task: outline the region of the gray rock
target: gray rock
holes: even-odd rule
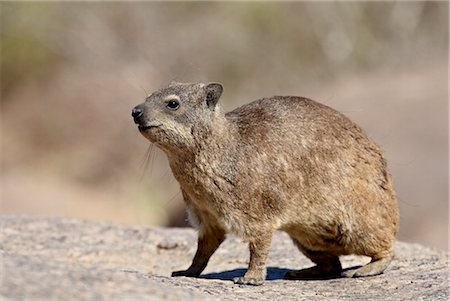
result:
[[[168,229],[139,226],[132,226],[58,218],[49,219],[14,216],[1,216],[0,250],[3,264],[0,291],[1,300],[214,300],[448,300],[448,253],[433,250],[419,245],[400,242],[396,243],[396,258],[382,276],[351,279],[346,278],[310,281],[287,281],[282,278],[287,270],[304,268],[312,265],[308,259],[301,255],[284,233],[278,233],[274,238],[268,264],[268,279],[262,287],[250,287],[235,285],[230,279],[244,274],[248,258],[246,244],[233,237],[229,237],[214,255],[201,278],[170,278],[171,271],[187,268],[196,249],[196,232],[190,229]],[[354,256],[343,256],[342,261],[344,268],[367,263],[369,258]]]

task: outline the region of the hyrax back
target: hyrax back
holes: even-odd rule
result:
[[[276,96],[255,101],[224,114],[217,102],[222,92],[221,84],[190,84],[172,83],[169,87],[159,90],[148,97],[144,103],[134,108],[132,114],[142,134],[166,153],[173,173],[180,185],[191,222],[199,229],[198,250],[188,270],[173,272],[174,276],[197,276],[204,270],[210,257],[225,238],[226,233],[232,233],[248,241],[250,250],[250,261],[248,270],[244,277],[235,278],[236,283],[261,284],[265,277],[265,264],[273,233],[277,230],[283,230],[289,234],[302,253],[316,263],[316,267],[288,273],[285,278],[295,279],[336,277],[342,274],[349,277],[376,275],[382,273],[392,259],[394,242],[398,228],[398,209],[390,175],[381,150],[359,127],[343,115],[328,107],[306,98],[287,96]],[[358,269],[343,272],[338,257],[345,254],[365,255],[372,258],[372,262]]]

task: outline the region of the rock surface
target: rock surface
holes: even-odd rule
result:
[[[235,237],[229,237],[212,257],[208,266],[200,278],[170,278],[171,271],[187,268],[196,249],[196,232],[190,229],[168,229],[137,226],[128,226],[68,219],[47,219],[13,216],[1,216],[0,250],[2,262],[0,300],[241,300],[448,300],[448,254],[414,244],[398,242],[396,246],[396,258],[383,275],[368,278],[319,280],[313,281],[283,281],[283,275],[286,271],[311,266],[310,261],[298,252],[285,233],[277,233],[273,241],[268,263],[268,279],[262,287],[250,287],[235,285],[230,279],[244,274],[248,258],[247,245]],[[367,263],[369,258],[353,256],[343,256],[342,261],[344,268]]]

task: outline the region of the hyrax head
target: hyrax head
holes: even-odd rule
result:
[[[174,150],[188,147],[193,145],[193,130],[197,127],[203,127],[212,121],[213,116],[215,115],[217,102],[221,95],[223,90],[222,84],[214,83],[205,84],[201,83],[193,84],[171,82],[168,87],[158,90],[147,97],[144,103],[137,105],[132,111],[132,116],[142,135],[155,144],[164,150]]]

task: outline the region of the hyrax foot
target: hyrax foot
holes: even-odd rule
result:
[[[319,266],[315,266],[313,267],[304,269],[296,271],[291,271],[286,273],[284,277],[285,279],[292,280],[311,280],[328,279],[337,278],[341,276],[341,271],[343,271],[339,268],[333,269],[323,269],[323,268]]]
[[[191,271],[189,269],[187,270],[176,271],[172,272],[171,276],[174,277],[184,276],[187,277],[197,277],[201,274],[199,272]]]
[[[247,278],[244,276],[240,277],[237,277],[233,278],[233,282],[236,284],[240,284],[257,286],[262,285],[264,281],[263,279],[249,278]]]
[[[287,272],[284,277],[285,279],[296,280],[312,280],[337,278],[340,277],[342,271],[342,267],[338,256],[322,251],[317,251],[309,250],[302,246],[300,242],[294,239],[294,242],[303,254],[309,258],[312,262],[316,263],[316,266],[296,271]]]
[[[272,237],[272,232],[268,231],[263,236],[259,236],[249,243],[250,255],[249,267],[247,271],[243,277],[237,277],[233,279],[234,283],[239,284],[251,285],[255,286],[263,284],[266,277],[266,269],[265,264],[269,251],[271,241]]]
[[[392,256],[388,256],[390,257],[386,257],[378,259],[372,259],[372,261],[364,266],[361,267],[356,269],[343,271],[341,275],[344,277],[349,277],[347,278],[356,277],[360,277],[373,276],[378,275],[383,273],[383,272],[388,266],[392,260]]]

